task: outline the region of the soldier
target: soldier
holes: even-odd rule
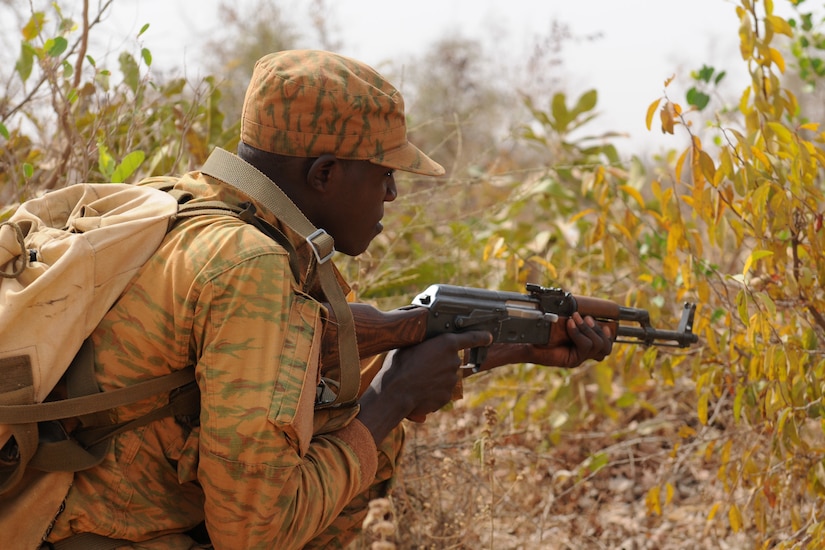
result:
[[[385,495],[396,472],[404,436],[401,420],[434,412],[447,403],[459,378],[460,350],[489,344],[492,336],[484,331],[443,335],[389,355],[374,382],[351,405],[318,407],[328,374],[320,362],[320,341],[328,317],[315,249],[261,201],[250,198],[210,172],[198,171],[181,176],[175,187],[193,194],[193,201],[215,201],[252,208],[276,239],[237,217],[205,215],[180,220],[93,334],[97,380],[104,391],[195,365],[201,412],[196,418],[167,417],[115,436],[101,465],[77,474],[47,539],[51,543],[67,539],[86,545],[113,540],[113,544],[154,549],[207,547],[224,548],[332,548],[345,546],[355,535],[371,499]],[[357,256],[381,231],[384,206],[398,196],[394,173],[397,169],[431,177],[445,173],[442,167],[407,141],[403,99],[397,90],[374,70],[358,61],[323,51],[285,51],[266,56],[257,63],[245,98],[238,154],[227,161],[229,171],[241,175],[252,165],[278,186],[314,226],[328,232],[340,252]],[[576,313],[566,326],[572,345],[550,349],[497,349],[484,368],[527,361],[571,368],[590,358],[600,360],[611,352],[612,334]],[[163,396],[116,410],[116,422],[131,420],[166,403]],[[347,285],[337,273],[338,282],[346,293]]]

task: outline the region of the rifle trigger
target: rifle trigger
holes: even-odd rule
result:
[[[486,358],[487,352],[487,348],[485,347],[470,348],[470,353],[469,360],[467,366],[472,368],[473,373],[479,372],[480,367]]]

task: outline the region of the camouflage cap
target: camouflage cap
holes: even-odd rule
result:
[[[403,98],[397,90],[372,68],[358,61],[329,52],[312,50],[292,50],[270,54],[257,61],[245,98],[241,126],[241,141],[260,150],[288,156],[316,157],[329,152],[342,159],[365,160],[385,167],[431,176],[444,175],[444,169],[407,140]]]

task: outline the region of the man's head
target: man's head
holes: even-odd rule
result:
[[[241,127],[240,156],[260,169],[278,183],[312,222],[332,235],[338,250],[350,255],[359,255],[380,232],[385,203],[398,196],[392,171],[399,170],[432,176],[443,175],[444,169],[407,141],[403,99],[398,91],[374,70],[361,62],[324,51],[298,50],[269,54],[257,62],[245,99]]]
[[[407,141],[404,103],[400,93],[372,68],[358,61],[325,51],[295,50],[270,54],[257,61],[245,99],[241,127],[241,141],[259,150],[286,156],[312,158],[328,153],[345,160],[365,160],[388,168],[432,176],[444,175],[444,169]]]

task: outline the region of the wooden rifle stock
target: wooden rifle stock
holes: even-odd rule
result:
[[[359,356],[363,359],[399,348],[410,346],[425,341],[426,335],[428,309],[412,306],[384,312],[364,303],[351,303],[350,307],[354,317]],[[339,357],[337,346],[337,325],[330,309],[326,308],[331,313],[322,338],[321,364],[324,369],[338,365]]]

